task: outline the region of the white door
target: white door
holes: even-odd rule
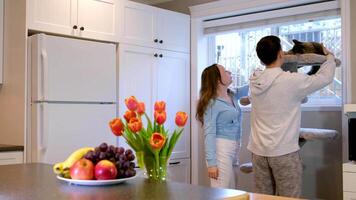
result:
[[[143,101],[146,106],[146,113],[152,118],[153,96],[153,81],[152,77],[154,76],[154,49],[129,45],[119,45],[119,79],[118,77],[119,84],[119,92],[118,90],[119,98],[119,109],[119,117],[123,119],[122,117],[127,109],[124,102],[125,98],[131,96],[135,96],[139,101]],[[126,143],[122,137],[118,144],[127,148]],[[143,121],[145,125],[145,120],[143,120]]]
[[[37,64],[32,62],[31,66],[33,74],[33,88],[39,90],[39,94],[32,99],[34,100],[65,101],[116,102],[116,50],[115,45],[111,44],[88,41],[44,35],[40,34],[31,37],[32,46],[38,46],[38,48],[31,49],[32,58],[31,61],[37,60]]]
[[[157,100],[166,100],[167,122],[165,123],[165,127],[171,132],[176,128],[175,122],[175,118],[176,112],[181,111],[185,111],[190,117],[190,69],[189,54],[173,52],[169,51],[160,51],[159,56],[156,72],[157,76],[156,80],[157,90]],[[172,154],[172,159],[181,158],[188,158],[190,154],[190,128],[189,119],[180,138],[175,147]]]
[[[154,47],[158,44],[157,32],[156,9],[150,6],[129,1],[125,1],[122,18],[120,23],[122,27],[120,34],[120,43],[132,44],[149,47]]]
[[[78,24],[79,36],[89,38],[108,41],[118,41],[118,31],[119,27],[118,23],[119,15],[119,0],[78,0],[77,12],[78,16]]]
[[[30,30],[35,30],[62,34],[71,35],[75,34],[76,29],[72,28],[76,25],[77,19],[76,12],[77,0],[28,0],[28,25]]]
[[[158,44],[158,48],[163,49],[188,53],[190,50],[190,19],[189,15],[178,13],[161,9],[157,9],[159,10],[159,14],[157,18],[158,20],[158,27],[157,29],[159,41]]]
[[[34,121],[32,135],[37,136],[32,143],[34,148],[36,149],[37,155],[34,155],[34,160],[51,164],[64,161],[73,151],[83,147],[95,147],[99,145],[103,142],[114,145],[116,145],[116,137],[112,134],[108,124],[108,122],[116,116],[116,104],[64,104],[40,103],[42,104],[33,104],[34,108],[36,111],[36,117]]]

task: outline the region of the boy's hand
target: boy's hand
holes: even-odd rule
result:
[[[322,44],[324,54],[326,55],[330,54],[334,56],[334,54],[328,49],[323,45]]]
[[[217,179],[219,175],[219,172],[217,167],[215,166],[211,167],[208,167],[208,177],[210,178]]]
[[[240,104],[244,106],[249,105],[251,103],[249,97],[247,96],[243,96],[245,97],[241,97],[240,100]]]

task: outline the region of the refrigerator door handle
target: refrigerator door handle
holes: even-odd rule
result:
[[[41,73],[41,90],[42,96],[41,94],[40,100],[45,101],[43,100],[48,100],[48,96],[47,98],[48,92],[48,83],[49,85],[48,78],[48,57],[47,53],[45,49],[42,49],[41,54],[41,59],[42,63],[41,68],[42,66]]]
[[[47,138],[48,130],[48,110],[47,103],[44,102],[39,104],[39,116],[38,125],[39,129],[38,134],[38,147],[40,151],[44,151],[47,149],[47,145],[48,137]]]

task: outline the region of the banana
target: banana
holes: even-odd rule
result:
[[[69,170],[72,165],[78,160],[82,158],[88,151],[93,150],[95,149],[91,147],[84,147],[75,151],[63,162],[57,163],[53,166],[53,170],[55,174],[65,177],[65,176],[69,176]]]

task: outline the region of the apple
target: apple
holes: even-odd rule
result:
[[[95,167],[95,178],[98,180],[104,180],[115,179],[117,175],[117,170],[115,164],[108,160],[102,160],[96,164]]]
[[[70,175],[72,179],[83,180],[92,180],[94,177],[94,166],[93,162],[87,159],[83,158],[74,163],[73,166],[70,167]]]

